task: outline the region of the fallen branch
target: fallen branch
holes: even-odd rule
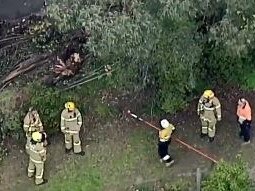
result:
[[[2,81],[2,85],[3,84],[0,90],[1,91],[7,85],[17,77],[29,71],[30,71],[36,67],[40,66],[46,63],[47,62],[50,55],[48,54],[45,54],[41,55],[34,55],[33,57],[26,60],[16,65],[16,68],[9,73]]]
[[[63,89],[63,91],[65,91],[73,88],[84,84],[97,79],[100,79],[101,77],[109,75],[109,72],[106,72],[102,74],[89,79],[86,77],[85,76],[84,81],[80,81],[79,83],[75,83],[71,85],[66,88]],[[112,72],[115,70],[110,71]]]
[[[17,40],[18,39],[16,38],[21,39],[26,38],[22,35],[18,35],[14,36],[8,36],[2,39],[0,39],[0,43],[4,43],[4,42],[13,40]],[[22,37],[23,37],[24,38],[22,38]]]
[[[13,43],[5,45],[1,47],[0,46],[0,50],[5,50],[11,47],[16,46],[29,41],[31,39],[29,39],[23,38],[25,39],[21,39],[20,41]]]

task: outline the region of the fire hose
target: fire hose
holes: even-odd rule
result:
[[[193,151],[198,154],[213,162],[217,164],[218,162],[217,160],[211,157],[207,154],[206,154],[190,145],[181,140],[177,138],[173,138],[173,140],[182,145]],[[133,113],[132,113],[129,109],[127,113],[132,117],[140,121],[157,130],[160,131],[161,129],[150,123],[140,117],[139,117]]]

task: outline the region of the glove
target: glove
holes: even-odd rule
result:
[[[221,117],[218,116],[217,119],[217,121],[221,121]]]

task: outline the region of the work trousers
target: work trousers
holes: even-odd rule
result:
[[[30,178],[34,176],[35,173],[35,184],[37,184],[37,185],[42,183],[43,182],[44,166],[44,162],[37,162],[30,159],[29,161],[28,170],[28,177],[30,177]]]
[[[210,120],[201,118],[202,130],[202,134],[208,134],[209,137],[212,138],[215,136],[216,129],[215,124],[216,126],[216,119],[214,120]]]
[[[75,153],[80,153],[81,151],[81,143],[79,135],[79,133],[73,134],[69,133],[65,133],[65,145],[66,149],[71,149],[73,146],[74,152]]]
[[[168,151],[168,147],[170,143],[170,141],[163,142],[159,141],[158,144],[158,153],[161,160],[163,160],[163,162],[168,163],[172,161],[172,159],[169,154]]]
[[[251,141],[250,140],[250,133],[251,125],[251,121],[247,120],[246,120],[241,124],[240,125],[240,137],[243,137],[245,142]]]

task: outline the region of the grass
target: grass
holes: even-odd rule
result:
[[[246,83],[242,84],[242,88],[245,90],[255,90],[255,72],[252,72],[248,74],[245,78],[245,82]]]
[[[47,185],[32,191],[71,191],[69,190],[78,191],[124,191],[128,189],[134,184],[137,189],[146,191],[153,187],[153,185],[159,178],[159,181],[162,177],[166,177],[161,180],[161,182],[168,181],[168,170],[161,170],[165,169],[158,161],[155,134],[147,130],[139,128],[129,134],[128,138],[122,139],[124,137],[119,137],[120,139],[116,141],[114,140],[110,140],[100,143],[87,152],[86,157],[73,158],[66,162],[64,164],[61,168],[62,170],[50,178]]]
[[[2,110],[6,112],[6,110],[8,111],[14,108],[15,106],[15,101],[12,99],[15,99],[16,91],[12,89],[10,89],[0,92],[0,106]]]

